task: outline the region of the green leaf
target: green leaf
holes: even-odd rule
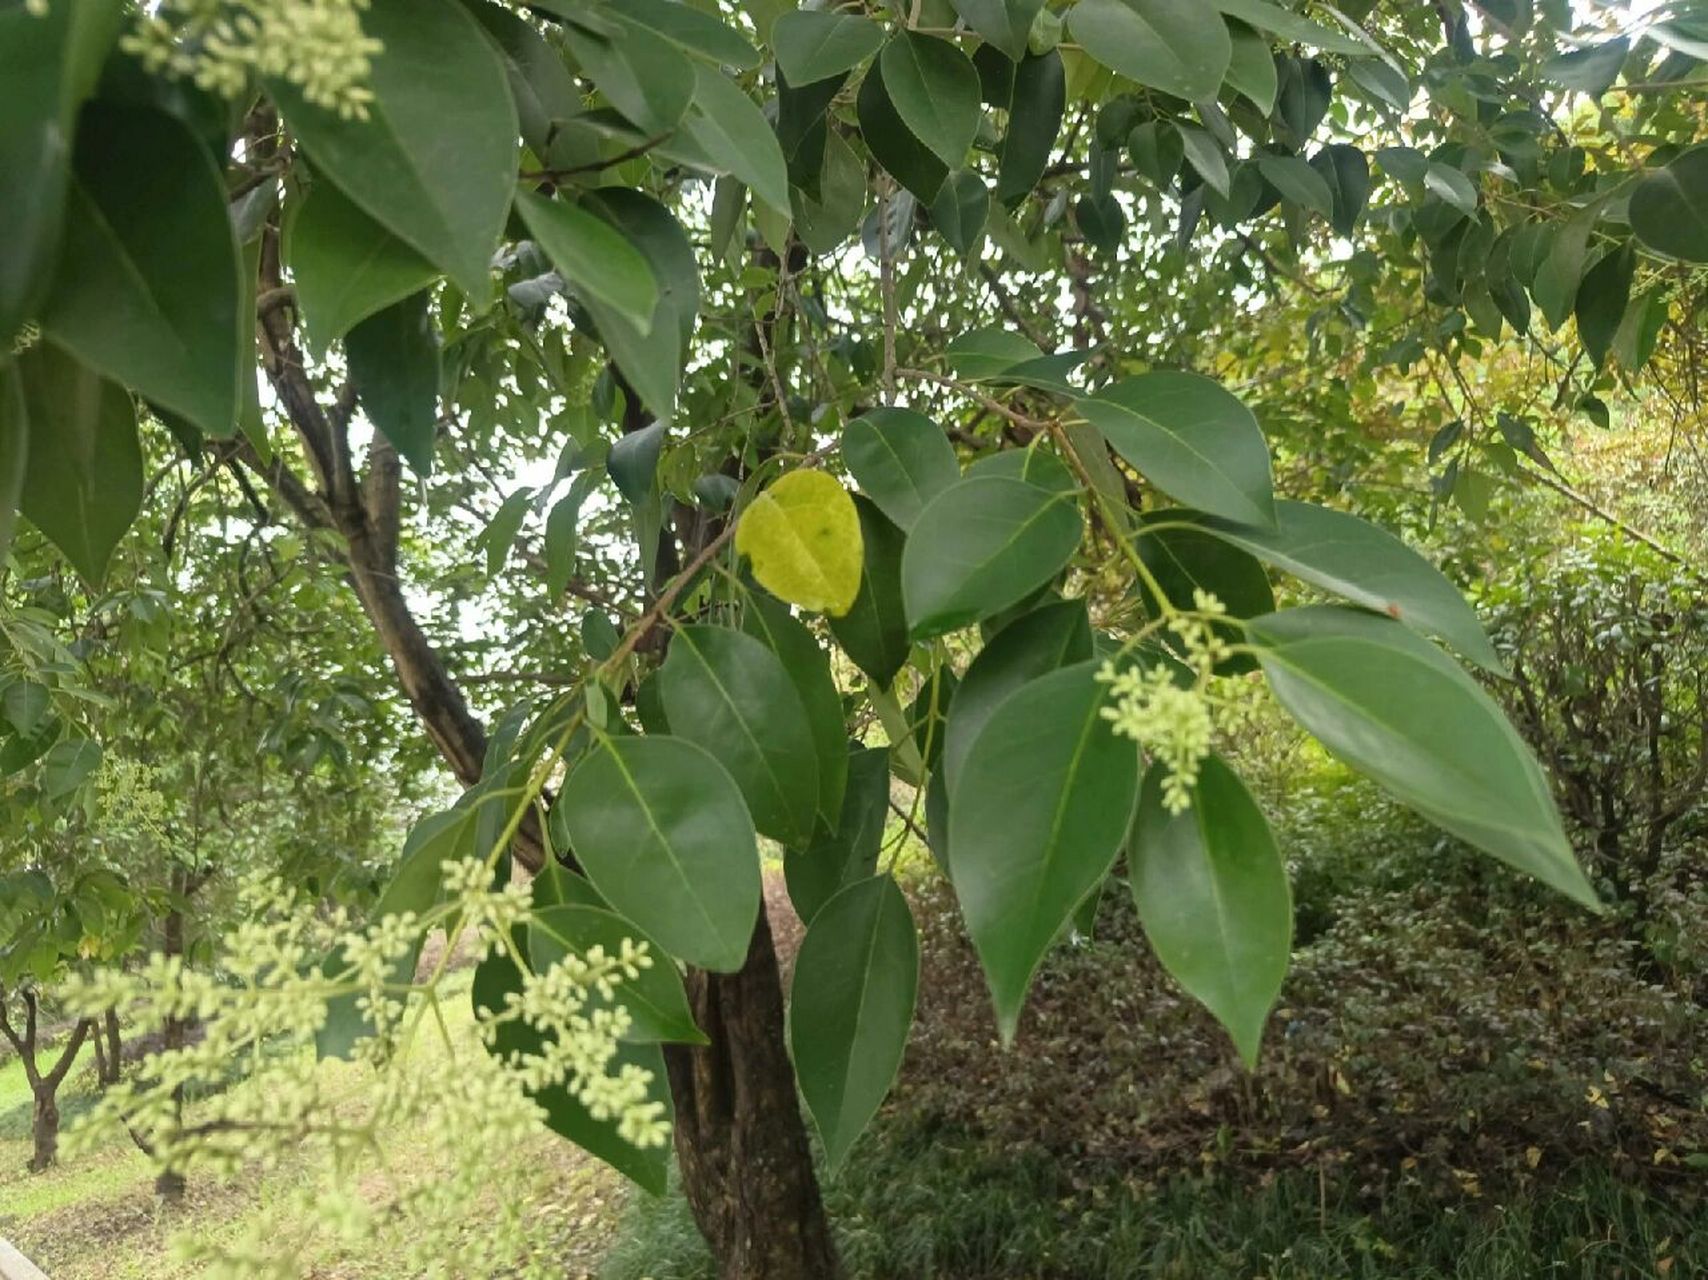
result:
[[[1136,546],[1141,558],[1168,601],[1180,610],[1194,610],[1196,592],[1203,590],[1217,597],[1232,619],[1246,619],[1274,611],[1276,602],[1264,567],[1243,549],[1228,545],[1196,528],[1171,527],[1170,512],[1164,511],[1147,517]],[[1217,675],[1241,674],[1255,669],[1255,659],[1237,652],[1217,665]],[[1244,638],[1233,621],[1210,624],[1228,643],[1237,643]],[[1160,608],[1147,584],[1134,587],[1152,618],[1160,616]]]
[[[1078,547],[1084,527],[1073,495],[1054,493],[1031,483],[1002,476],[979,476],[965,479],[943,491],[925,507],[908,535],[901,566],[902,591],[912,636],[920,639],[974,624],[1021,601],[1064,568]]]
[[[889,747],[855,747],[844,756],[848,783],[837,819],[821,828],[806,847],[785,851],[784,870],[789,897],[800,919],[809,925],[818,911],[841,889],[874,875],[889,814],[890,792]]]
[[[1231,64],[1232,44],[1225,24],[1207,17],[1199,0],[1080,0],[1066,16],[1073,39],[1097,62],[1141,85],[1193,101],[1214,99]]]
[[[366,119],[345,118],[336,109],[309,103],[294,83],[269,77],[268,90],[317,171],[333,182],[363,210],[445,272],[477,304],[491,296],[490,260],[503,232],[515,182],[519,127],[504,64],[478,22],[456,0],[374,0],[361,16],[364,33],[380,42],[366,83],[374,95]]]
[[[431,473],[439,407],[440,349],[428,293],[424,291],[368,317],[348,333],[345,344],[350,372],[362,406],[369,418],[420,476]]]
[[[1060,130],[1066,102],[1066,76],[1061,53],[1053,47],[1042,55],[1026,55],[1014,69],[1011,92],[1005,104],[1009,120],[1000,148],[996,200],[1014,207],[1035,188],[1046,170]]]
[[[646,946],[652,963],[633,978],[626,978],[615,986],[613,999],[594,1001],[593,1008],[617,1006],[627,1011],[632,1023],[622,1038],[626,1043],[708,1043],[694,1019],[680,975],[668,953],[633,923],[612,912],[591,906],[564,904],[538,910],[529,920],[527,932],[529,961],[536,973],[544,974],[567,957],[583,957],[596,946],[611,956],[621,955],[624,940]]]
[[[886,1096],[901,1065],[914,1012],[919,966],[918,936],[904,896],[891,878],[883,875],[849,887],[838,894],[814,917],[801,944],[790,994],[790,1046],[802,1095],[823,1141],[830,1169],[837,1169]]]
[[[888,689],[908,659],[911,644],[901,590],[901,566],[905,535],[863,495],[854,496],[863,547],[860,588],[847,614],[827,619],[830,631],[851,661],[881,689]]]
[[[476,545],[485,551],[485,565],[488,576],[495,576],[501,571],[519,533],[535,494],[531,488],[523,487],[508,494],[491,521],[477,538]]]
[[[101,747],[89,738],[76,737],[63,740],[55,744],[43,757],[42,788],[43,794],[50,799],[62,798],[74,792],[100,765],[103,755]]]
[[[79,106],[94,89],[105,57],[126,18],[121,0],[84,0],[78,3],[51,4],[39,15],[20,2],[0,11],[0,173],[6,176],[0,184],[0,347],[9,347],[14,335],[43,300],[56,262],[69,177],[69,162]]]
[[[51,344],[39,344],[18,356],[5,382],[14,384],[12,411],[5,414],[9,463],[23,468],[18,508],[57,546],[86,581],[96,586],[102,582],[112,553],[141,508],[144,492],[143,462],[133,401],[124,388],[105,380]],[[16,486],[17,469],[12,470],[11,483]]]
[[[546,1113],[546,1125],[554,1132],[608,1164],[655,1196],[665,1194],[672,1154],[668,1145],[640,1149],[619,1134],[615,1119],[597,1120],[567,1087],[561,1085],[532,1095]],[[508,949],[497,948],[476,967],[470,997],[475,1010],[505,1011],[509,996],[521,994],[523,979]],[[674,1117],[674,1108],[661,1049],[656,1045],[621,1045],[608,1070],[617,1071],[631,1065],[650,1074],[647,1101],[658,1103],[666,1120]],[[513,1053],[539,1054],[544,1040],[536,1028],[515,1020],[501,1024],[494,1043],[486,1046],[489,1052],[505,1057]],[[517,929],[517,950],[528,952],[527,929]]]
[[[798,88],[850,71],[864,62],[882,47],[885,37],[882,28],[868,18],[856,14],[806,10],[800,10],[779,15],[772,29],[771,43],[778,65],[789,84]]]
[[[665,436],[663,422],[655,422],[635,431],[627,432],[611,446],[606,462],[607,473],[623,498],[632,506],[640,506],[654,491],[658,467]]]
[[[981,96],[978,74],[971,61],[952,42],[908,30],[898,33],[887,42],[880,55],[883,83],[897,115],[913,136],[952,170],[962,167],[979,125]]]
[[[621,116],[648,138],[670,134],[682,122],[693,96],[696,78],[694,64],[675,44],[643,25],[625,20],[620,13],[609,10],[611,35],[596,35],[573,20],[585,11],[580,5],[565,5],[571,20],[562,26],[562,39],[576,63]]]
[[[721,72],[702,63],[694,66],[695,89],[692,107],[682,127],[720,173],[731,174],[747,185],[758,199],[786,220],[791,214],[787,166],[775,133],[757,104]]]
[[[1151,766],[1142,788],[1129,863],[1131,889],[1149,942],[1167,971],[1226,1027],[1248,1067],[1255,1067],[1265,1021],[1279,993],[1292,949],[1292,907],[1285,865],[1263,814],[1239,778],[1217,755],[1204,758],[1188,811],[1172,815],[1163,802],[1164,765]]]
[[[1044,358],[1041,349],[1029,339],[1001,325],[990,325],[971,330],[953,339],[944,350],[945,359],[957,377],[967,381],[989,381],[999,379],[1015,367]]]
[[[1587,261],[1589,241],[1599,216],[1599,201],[1584,207],[1558,228],[1547,255],[1538,266],[1531,291],[1551,329],[1558,329],[1572,312],[1579,292]]]
[[[811,252],[822,255],[838,249],[859,227],[866,208],[868,194],[866,166],[840,132],[827,133],[817,197],[797,187],[791,190],[792,208],[796,234]]]
[[[984,178],[972,169],[962,169],[948,176],[930,210],[932,224],[950,247],[964,257],[972,255],[982,242],[990,207],[990,193]]]
[[[1321,214],[1325,219],[1332,218],[1334,211],[1333,191],[1320,173],[1301,157],[1263,152],[1256,157],[1261,174],[1280,194],[1284,200]]]
[[[1561,827],[1545,775],[1495,703],[1442,651],[1392,619],[1338,607],[1321,606],[1281,612],[1249,624],[1249,633],[1274,693],[1285,708],[1335,755],[1383,785],[1400,800],[1454,834],[1593,908],[1597,902]]]
[[[1585,276],[1574,304],[1579,338],[1597,368],[1601,368],[1619,330],[1630,301],[1630,292],[1636,268],[1635,246],[1628,241],[1604,256]]]
[[[842,702],[831,668],[829,655],[804,624],[792,616],[787,606],[765,595],[753,593],[743,616],[743,630],[766,645],[782,664],[800,700],[812,736],[818,767],[817,815],[825,823],[834,827],[842,811],[847,777],[848,755]]]
[[[1225,155],[1216,140],[1206,131],[1183,123],[1175,125],[1175,133],[1180,141],[1183,156],[1208,186],[1225,199],[1230,195],[1231,181]]]
[[[1462,171],[1449,165],[1431,162],[1424,171],[1423,180],[1425,188],[1432,194],[1466,216],[1475,215],[1479,201],[1476,185]]]
[[[646,256],[609,223],[566,200],[548,199],[521,188],[516,191],[516,206],[531,235],[577,295],[606,305],[641,337],[647,336],[658,308],[659,290]]]
[[[867,71],[861,82],[857,100],[857,113],[861,135],[873,157],[898,183],[927,206],[934,201],[946,178],[950,167],[911,131],[900,114],[887,85],[887,73],[880,58]],[[964,154],[956,157],[957,167],[964,158]]]
[[[948,438],[937,424],[915,410],[900,408],[876,408],[849,423],[843,432],[842,455],[849,472],[864,492],[894,524],[906,531],[931,499],[960,479],[960,466]]]
[[[58,270],[40,316],[43,332],[92,368],[185,418],[208,435],[227,437],[235,432],[239,402],[238,367],[249,329],[238,313],[240,290],[238,249],[218,170],[194,136],[173,117],[144,108],[115,109],[94,103],[82,115]]]
[[[676,0],[620,0],[621,16],[632,23],[644,26],[685,50],[718,64],[750,71],[760,65],[760,54],[739,33],[717,18]]]
[[[1333,194],[1331,222],[1337,234],[1348,237],[1354,233],[1368,203],[1371,183],[1368,161],[1363,152],[1350,145],[1336,143],[1323,148],[1311,157],[1310,164],[1324,179]]]
[[[18,361],[0,363],[0,564],[9,555],[24,487],[27,469],[30,429],[30,411],[22,378],[18,371]]]
[[[311,353],[319,356],[363,320],[429,286],[440,274],[435,266],[369,216],[329,182],[321,182],[288,206],[284,230],[284,255],[292,275]]]
[[[1017,64],[1027,55],[1029,35],[1034,22],[1043,6],[1043,0],[952,0],[955,10],[974,31]]]
[[[1232,49],[1232,55],[1226,79],[1228,86],[1245,97],[1266,117],[1273,112],[1279,88],[1278,74],[1270,41],[1244,22],[1230,18],[1228,25]]]
[[[1036,679],[1003,701],[975,740],[949,796],[949,863],[967,927],[989,981],[1003,1042],[1011,1043],[1030,982],[1043,957],[1083,900],[1107,875],[1127,835],[1138,788],[1139,762],[1136,744],[1115,734],[1099,713],[1104,701],[1094,662],[1085,662]]]
[[[735,539],[737,553],[751,557],[755,578],[774,595],[800,607],[835,617],[849,612],[858,594],[861,580],[862,546],[858,514],[847,491],[826,472],[808,469],[789,473],[758,494],[741,516]]]
[[[813,830],[820,786],[814,735],[804,706],[784,662],[758,639],[727,628],[697,625],[680,627],[672,636],[669,654],[659,673],[662,707],[675,734],[712,754],[736,782],[758,831],[787,844],[807,841]]]
[[[693,249],[680,224],[663,205],[637,190],[609,186],[583,196],[583,206],[617,230],[646,259],[659,294],[650,322],[643,327],[590,292],[582,299],[608,352],[647,408],[665,425],[674,419],[676,396],[699,309],[700,281]]]
[[[561,123],[582,112],[582,95],[561,53],[548,44],[536,28],[516,13],[488,0],[463,0],[488,34],[503,62],[517,113],[523,142],[538,154],[546,154]]]
[[[647,736],[610,738],[572,770],[557,801],[564,813],[562,827],[590,881],[616,912],[633,921],[676,958],[714,971],[733,972],[743,965],[760,904],[760,873],[754,826],[736,783],[711,754],[680,738]]]
[[[1369,45],[1349,34],[1334,30],[1268,0],[1211,0],[1212,6],[1224,14],[1288,42],[1302,44],[1322,51],[1355,57],[1370,56],[1375,52]]]
[[[1437,568],[1391,533],[1357,516],[1312,504],[1283,500],[1276,506],[1277,522],[1273,529],[1244,525],[1182,511],[1163,511],[1156,514],[1156,521],[1190,520],[1197,528],[1311,584],[1396,619],[1417,630],[1447,642],[1491,674],[1505,675],[1505,667],[1463,594]]]
[[[1617,37],[1592,46],[1572,49],[1551,58],[1541,65],[1540,75],[1563,87],[1599,97],[1616,81],[1630,52],[1630,40],[1625,37]]]
[[[1093,638],[1088,614],[1083,600],[1050,601],[1002,627],[986,644],[965,672],[951,705],[943,747],[942,771],[952,793],[963,775],[965,763],[975,741],[1002,703],[1023,686],[1055,670],[1091,659],[1093,652]]]
[[[1160,488],[1180,501],[1235,521],[1273,526],[1276,520],[1268,448],[1259,425],[1249,409],[1217,383],[1196,374],[1160,371],[1123,379],[1076,403],[1080,413],[1101,431],[1118,453]]]

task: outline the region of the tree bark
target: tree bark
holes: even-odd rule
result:
[[[684,1192],[698,1226],[713,1251],[721,1280],[827,1280],[841,1274],[814,1171],[785,1042],[781,982],[770,926],[762,909],[743,968],[732,975],[689,972],[689,996],[698,1022],[711,1042],[704,1046],[668,1046],[666,1053],[671,1086],[677,1109],[675,1139]]]
[[[55,1089],[42,1089],[34,1094],[32,1117],[32,1157],[28,1166],[31,1173],[42,1173],[56,1163],[60,1120]]]
[[[167,956],[182,957],[185,950],[184,919],[181,911],[173,907],[164,918],[162,951]],[[155,1178],[155,1191],[162,1199],[173,1201],[181,1199],[186,1189],[185,1179],[182,1173],[169,1168],[162,1168]],[[182,1049],[186,1044],[188,1027],[183,1019],[169,1015],[162,1024],[162,1048],[168,1053]],[[181,869],[173,872],[173,889],[177,895],[185,896],[187,876]],[[172,1102],[175,1111],[181,1119],[184,1098],[182,1086],[173,1091]]]

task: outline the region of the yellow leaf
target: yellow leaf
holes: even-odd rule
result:
[[[750,558],[756,580],[779,598],[808,610],[842,617],[852,606],[860,588],[863,550],[858,514],[851,497],[837,480],[822,471],[802,470],[785,475],[757,496],[741,517],[735,539],[736,550]]]

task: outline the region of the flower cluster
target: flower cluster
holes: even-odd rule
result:
[[[1211,750],[1214,730],[1213,703],[1207,688],[1217,666],[1230,656],[1230,646],[1215,626],[1226,614],[1225,606],[1214,596],[1199,589],[1194,595],[1194,612],[1173,614],[1167,623],[1181,661],[1194,679],[1183,684],[1178,666],[1164,662],[1119,670],[1113,661],[1104,661],[1096,677],[1110,688],[1110,703],[1099,711],[1115,733],[1138,742],[1146,754],[1167,768],[1162,801],[1171,813],[1179,814],[1190,808],[1202,760]]]
[[[345,118],[366,118],[374,94],[368,86],[372,60],[382,45],[362,32],[361,13],[368,0],[162,0],[158,6],[146,6],[122,44],[153,73],[186,77],[203,89],[230,98],[242,95],[256,76],[282,80],[297,87],[308,102],[336,111]]]
[[[456,903],[465,923],[481,946],[479,954],[485,956],[527,916],[531,903],[529,887],[513,881],[497,889],[491,888],[492,870],[484,860],[470,857],[442,862],[442,881],[446,894]]]

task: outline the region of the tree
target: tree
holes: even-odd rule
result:
[[[473,852],[543,870],[538,907],[606,911],[683,963],[702,1043],[634,1046],[673,1094],[677,1152],[694,1214],[728,1276],[833,1275],[836,1267],[795,1096],[797,1083],[833,1163],[871,1118],[901,1058],[916,981],[907,906],[878,865],[889,773],[909,781],[987,971],[1004,1039],[1047,949],[1124,854],[1153,946],[1251,1057],[1287,962],[1287,882],[1260,811],[1215,748],[1219,679],[1256,670],[1305,729],[1449,831],[1588,904],[1596,894],[1574,861],[1540,771],[1489,697],[1437,641],[1499,679],[1500,661],[1452,583],[1381,527],[1277,494],[1260,418],[1216,380],[1221,349],[1253,346],[1252,311],[1281,295],[1315,298],[1307,336],[1456,387],[1468,419],[1437,439],[1442,494],[1474,503],[1479,462],[1521,475],[1542,448],[1524,421],[1484,417],[1460,365],[1495,340],[1576,328],[1558,395],[1592,414],[1613,379],[1635,377],[1694,296],[1708,179],[1691,110],[1698,19],[1536,3],[1295,9],[1267,0],[957,0],[799,10],[777,3],[546,1],[525,9],[450,0],[234,0],[227,10],[170,3],[136,23],[112,0],[0,6],[0,145],[31,178],[0,204],[0,332],[22,335],[0,377],[6,492],[95,581],[142,491],[137,404],[204,466],[257,486],[341,566],[429,739],[469,794]],[[757,836],[786,847],[791,893],[807,925],[786,1049],[780,980],[758,892]],[[1294,487],[1318,493],[1312,430],[1324,408],[1348,422],[1346,386],[1318,378],[1288,416],[1262,406]],[[652,1186],[663,1173],[568,1106],[552,1123]],[[408,583],[480,605],[487,625],[433,634]],[[529,690],[487,728],[454,668],[465,656],[477,679]],[[1271,570],[1345,602],[1276,609]],[[831,642],[867,682],[846,691],[832,678]],[[874,756],[858,730],[880,719],[888,747]],[[565,596],[595,607],[567,628]],[[476,988],[512,981],[495,960]]]

